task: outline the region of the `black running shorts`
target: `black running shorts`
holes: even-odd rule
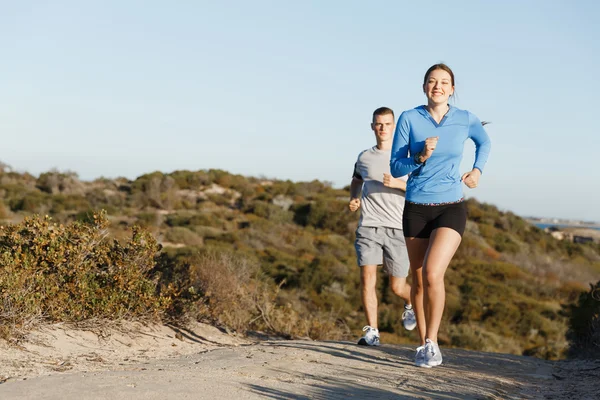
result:
[[[465,201],[454,203],[439,205],[426,205],[413,203],[406,201],[403,213],[403,229],[405,237],[425,238],[429,238],[433,230],[438,228],[445,227],[450,228],[456,231],[462,236],[466,227],[467,213]]]

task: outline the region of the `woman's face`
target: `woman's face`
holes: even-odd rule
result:
[[[454,88],[450,74],[446,71],[442,69],[436,69],[430,73],[423,87],[424,92],[427,97],[430,104],[447,104],[449,98],[454,92]]]

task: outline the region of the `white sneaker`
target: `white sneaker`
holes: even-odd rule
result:
[[[372,327],[367,325],[367,326],[363,327],[363,331],[366,332],[363,337],[362,336],[358,342],[358,345],[373,346],[377,346],[381,345],[379,340],[380,338],[378,329]]]
[[[442,364],[442,355],[440,350],[438,344],[434,342],[427,338],[424,351],[424,363],[430,367],[435,366]]]
[[[425,362],[425,357],[424,359],[425,353],[425,346],[421,346],[416,349],[415,362],[415,366],[419,367],[430,368],[432,367],[428,365]]]
[[[405,310],[402,315],[402,319],[404,327],[406,330],[410,331],[414,330],[417,324],[415,314],[413,309],[406,309],[405,307]]]

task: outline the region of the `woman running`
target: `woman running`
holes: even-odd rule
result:
[[[454,93],[454,74],[446,64],[435,64],[428,69],[424,77],[423,90],[427,98],[427,104],[404,112],[399,116],[392,147],[390,165],[391,173],[395,178],[410,174],[407,184],[403,224],[413,281],[411,293],[421,344],[417,349],[415,360],[417,366],[430,368],[442,364],[442,356],[438,344],[438,334],[445,303],[444,274],[460,243],[466,226],[467,213],[461,181],[469,188],[476,188],[490,151],[491,142],[479,119],[470,112],[449,105],[448,100]],[[471,171],[460,175],[459,171],[465,140],[472,139],[476,147],[475,163]]]

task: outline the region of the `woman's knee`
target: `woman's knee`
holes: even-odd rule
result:
[[[433,287],[437,286],[445,284],[444,283],[444,275],[445,275],[442,271],[430,270],[426,270],[423,275],[423,280],[425,285],[429,287]]]

